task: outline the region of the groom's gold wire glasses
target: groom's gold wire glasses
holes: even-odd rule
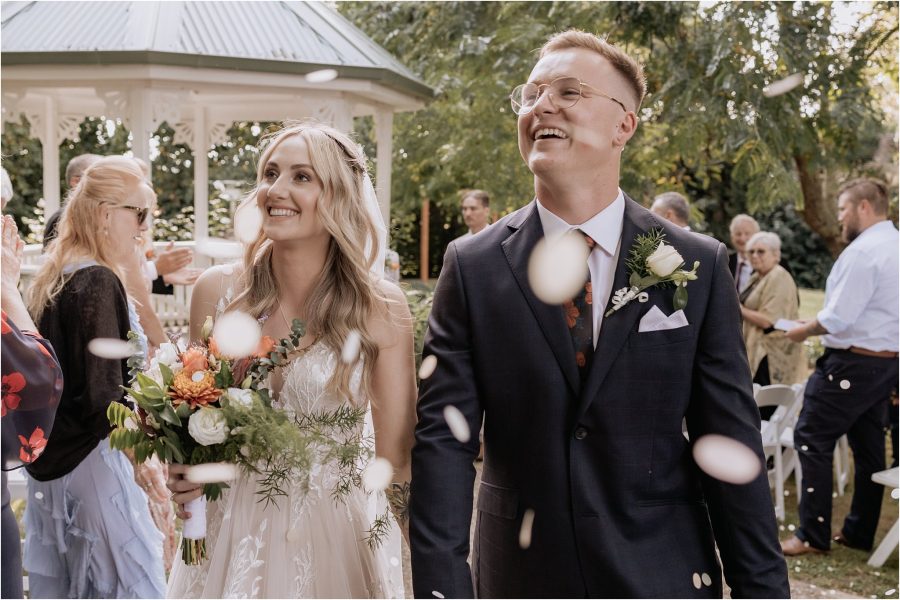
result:
[[[574,77],[561,77],[547,84],[539,84],[530,83],[522,84],[513,89],[510,95],[510,99],[513,112],[519,116],[527,114],[532,110],[546,90],[553,105],[560,110],[570,108],[576,104],[585,94],[585,87],[590,90],[590,95],[600,96],[618,104],[627,113],[627,109],[623,103],[617,99],[603,93],[586,83]]]

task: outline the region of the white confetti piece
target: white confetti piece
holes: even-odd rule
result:
[[[785,490],[784,492],[784,496],[790,496],[790,492],[789,490]]]
[[[533,509],[528,509],[524,512],[519,534],[519,546],[523,549],[527,549],[530,547],[532,539],[532,531],[535,513]]]
[[[234,358],[241,358],[252,354],[258,347],[261,336],[261,329],[258,322],[248,314],[238,311],[224,313],[216,321],[212,334],[221,353],[226,356]]]
[[[770,98],[785,94],[789,92],[800,85],[804,83],[804,77],[802,73],[795,73],[774,82],[763,88],[763,95]]]
[[[885,590],[885,595],[888,596],[893,595],[896,591],[897,590],[893,588],[886,591]]]
[[[528,271],[529,283],[535,295],[542,301],[548,304],[558,305],[572,299],[584,285],[588,276],[587,260],[589,249],[582,235],[577,233],[570,233],[550,241],[545,238],[538,242],[529,258]]]
[[[755,479],[761,470],[761,462],[753,451],[743,444],[731,438],[715,434],[709,434],[698,439],[693,448],[693,457],[700,468],[709,475],[721,481],[734,484],[745,484]]]
[[[706,587],[711,586],[712,582],[710,575],[705,572],[701,574],[701,578],[702,582]]]
[[[306,74],[305,77],[306,81],[312,83],[323,83],[332,81],[338,77],[338,72],[334,69],[321,69]]]
[[[247,202],[239,206],[234,215],[234,233],[236,238],[241,242],[245,244],[251,244],[256,240],[260,232],[263,221],[263,214],[256,202]]]
[[[440,592],[435,590],[436,591],[432,591],[432,595],[437,598],[438,598],[442,599],[446,597],[441,593]]]
[[[444,408],[443,415],[452,434],[460,443],[466,443],[471,439],[471,434],[469,426],[463,414],[454,406],[449,405]]]
[[[824,523],[825,520],[823,516],[818,516],[817,519],[818,522],[823,523]]]
[[[185,471],[184,476],[187,481],[200,484],[227,482],[235,480],[238,476],[238,468],[236,464],[220,462],[221,463],[208,463],[189,466]]]
[[[701,577],[699,573],[695,572],[692,576],[692,582],[694,587],[699,590],[702,586],[702,582]]]
[[[896,499],[900,499],[900,489],[896,488],[891,490],[891,498]]]
[[[785,530],[785,526],[783,525],[779,525],[779,529],[780,531],[784,531]]]
[[[850,380],[845,379],[840,381],[839,385],[841,389],[846,390],[850,389],[851,385],[849,381]]]
[[[788,525],[788,530],[792,532],[795,531],[796,528],[795,525],[791,524]]]
[[[393,478],[394,472],[392,464],[386,458],[378,457],[371,462],[364,470],[362,474],[362,483],[365,490],[369,492],[375,492],[384,490],[389,486]]]
[[[39,500],[43,499],[44,495],[42,492],[38,491],[34,493],[34,495],[35,499]]]
[[[428,356],[423,358],[419,371],[419,378],[422,380],[429,378],[434,372],[436,368],[437,364],[437,357],[433,355]]]
[[[119,360],[127,358],[135,354],[135,347],[129,342],[124,340],[113,338],[95,338],[88,343],[87,348],[90,353],[101,358]]]
[[[795,566],[794,568],[795,572],[800,572],[801,570],[802,569],[798,566]]]
[[[813,493],[814,492],[814,488],[813,487],[809,487],[805,490],[809,493]]]
[[[809,449],[807,445],[801,445],[800,449],[803,451],[808,451],[808,449]]]
[[[350,364],[354,363],[359,355],[361,346],[361,336],[359,332],[355,330],[351,330],[348,334],[344,342],[341,353],[341,359],[344,364]]]
[[[827,378],[829,382],[833,381],[833,375],[831,374],[830,373],[827,377]]]
[[[400,565],[400,561],[397,557],[393,556],[389,559],[390,564],[395,567]]]
[[[194,382],[199,382],[203,380],[205,375],[205,371],[195,371],[191,376],[191,380]]]

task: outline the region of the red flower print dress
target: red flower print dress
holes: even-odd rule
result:
[[[50,343],[33,332],[22,332],[2,311],[2,379],[2,422],[2,470],[11,470],[38,459],[46,446],[63,386],[62,373]]]

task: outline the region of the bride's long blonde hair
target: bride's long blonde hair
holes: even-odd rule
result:
[[[371,269],[378,258],[377,230],[364,202],[365,157],[349,137],[334,128],[314,122],[285,122],[280,129],[262,138],[256,186],[243,200],[241,206],[256,202],[257,191],[264,176],[265,166],[274,149],[289,136],[300,136],[307,145],[312,168],[323,186],[315,211],[330,237],[326,260],[319,279],[303,307],[309,331],[338,355],[351,331],[359,332],[361,340],[360,356],[364,360],[361,390],[366,398],[371,396],[371,379],[378,353],[378,347],[370,331],[369,318],[387,314],[387,299],[379,290]],[[257,317],[276,311],[280,289],[272,265],[273,243],[261,229],[256,239],[244,249],[244,266],[238,287],[241,291],[227,308],[244,310]],[[346,398],[352,399],[350,380],[354,365],[339,360],[327,387]]]
[[[47,246],[46,258],[29,287],[28,308],[35,322],[39,321],[44,310],[53,303],[69,278],[64,269],[69,264],[90,259],[110,269],[124,282],[122,267],[112,260],[110,238],[118,233],[108,230],[102,217],[102,205],[122,206],[136,190],[140,190],[148,197],[148,206],[155,202],[155,195],[144,179],[141,169],[132,158],[120,156],[108,156],[100,159],[85,171],[78,184],[69,194],[60,219],[58,236]]]

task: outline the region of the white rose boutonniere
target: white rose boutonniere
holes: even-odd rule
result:
[[[700,265],[699,261],[695,261],[692,269],[688,271],[683,269],[684,259],[676,249],[664,242],[665,234],[659,229],[654,229],[646,234],[637,236],[626,263],[630,271],[629,287],[619,289],[614,294],[611,307],[604,315],[608,317],[636,298],[641,302],[646,302],[648,298],[645,289],[658,285],[674,284],[676,288],[673,298],[673,309],[678,310],[683,309],[688,304],[687,283],[697,278],[696,274]]]
[[[188,419],[188,432],[195,441],[200,444],[206,446],[222,443],[227,439],[228,431],[226,419],[220,409],[207,407],[194,412]]]

